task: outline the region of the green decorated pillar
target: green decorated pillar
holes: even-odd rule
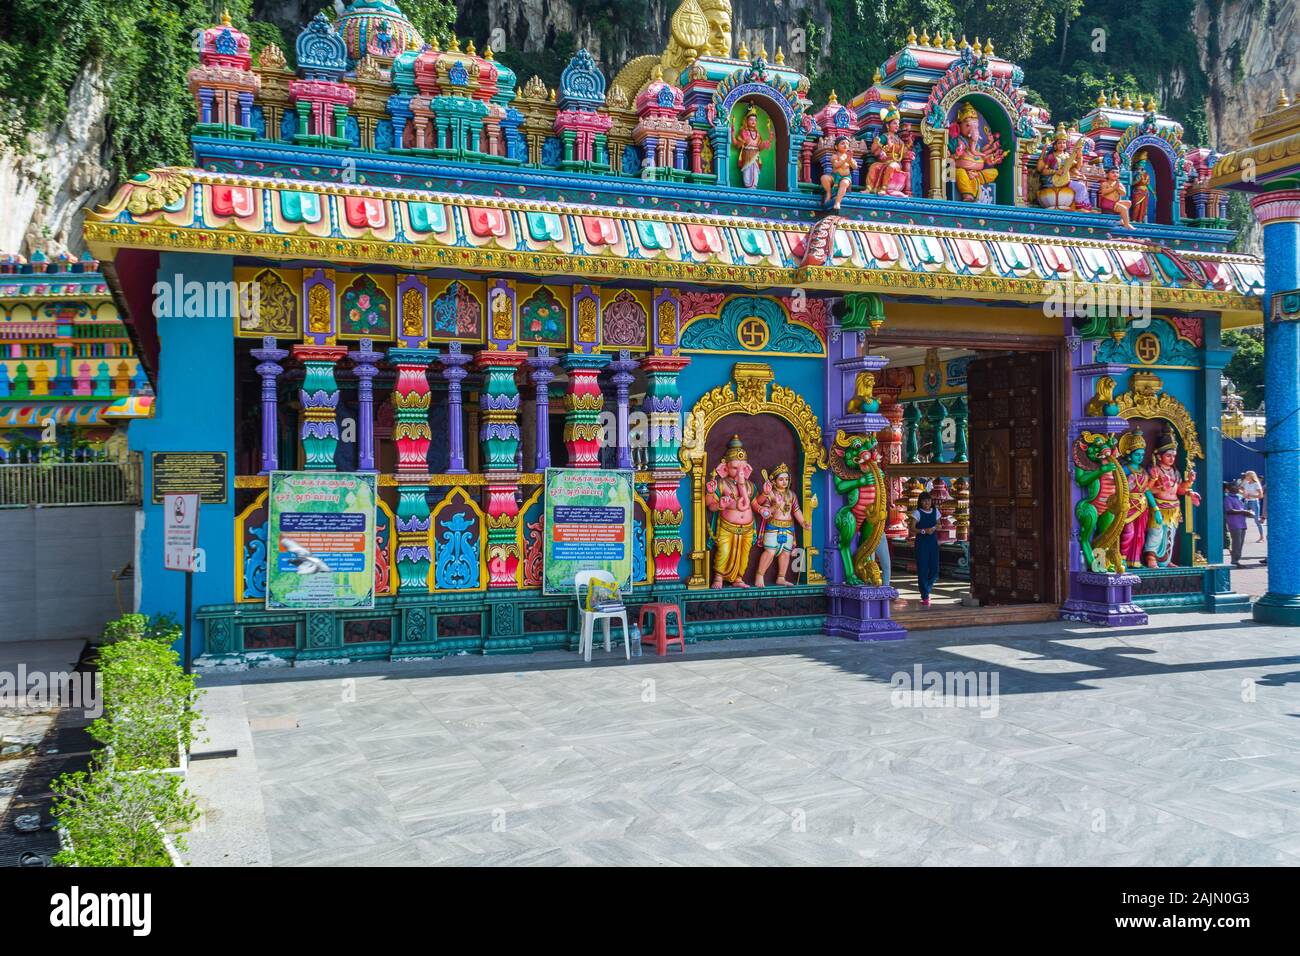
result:
[[[388,359],[396,368],[397,376],[391,396],[394,415],[393,435],[397,450],[398,507],[394,516],[397,543],[396,562],[400,593],[428,592],[431,560],[430,533],[430,510],[428,500],[428,451],[431,441],[431,432],[428,420],[431,396],[427,373],[438,352],[427,348],[401,347],[388,350]]]
[[[300,393],[302,408],[301,438],[305,456],[304,469],[309,470],[335,470],[334,458],[339,439],[336,415],[339,398],[339,389],[335,374],[336,365],[347,353],[346,346],[299,344],[293,347],[293,355],[302,362],[305,374]]]

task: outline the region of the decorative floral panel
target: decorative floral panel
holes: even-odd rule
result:
[[[569,341],[569,316],[573,298],[569,288],[520,284],[518,288],[518,308],[519,326],[517,339],[521,344],[567,346]]]
[[[336,279],[339,292],[339,322],[337,338],[342,341],[355,341],[365,337],[378,341],[391,341],[394,337],[395,319],[394,312],[395,290],[393,276],[364,274],[355,276],[340,274]]]

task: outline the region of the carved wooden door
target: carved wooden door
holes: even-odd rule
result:
[[[969,434],[971,473],[971,591],[982,604],[1036,603],[1053,600],[1052,571],[1051,513],[1048,499],[1051,477],[1046,471],[1051,467],[1049,423],[1051,404],[1051,355],[1031,352],[974,359],[968,369]]]

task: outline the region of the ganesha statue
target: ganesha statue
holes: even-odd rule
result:
[[[955,122],[949,126],[948,150],[954,164],[957,196],[961,201],[976,202],[993,201],[985,196],[999,176],[998,167],[1007,156],[996,133],[990,134],[988,140],[984,139],[979,111],[968,101],[964,101],[958,109]]]
[[[710,531],[712,542],[713,588],[721,588],[726,583],[740,587],[749,587],[743,579],[746,572],[754,539],[754,485],[750,478],[753,470],[740,437],[733,434],[721,461],[706,484],[705,505],[710,514]]]

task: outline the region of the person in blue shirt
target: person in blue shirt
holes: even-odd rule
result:
[[[1236,567],[1240,567],[1241,558],[1248,518],[1252,518],[1254,514],[1240,495],[1239,483],[1231,482],[1224,482],[1224,514],[1230,540],[1231,564]]]
[[[936,534],[939,515],[938,509],[934,505],[930,491],[925,491],[918,497],[918,508],[912,512],[915,535],[915,549],[919,587],[921,595],[921,605],[927,608],[930,604],[930,593],[939,575],[939,547]]]

